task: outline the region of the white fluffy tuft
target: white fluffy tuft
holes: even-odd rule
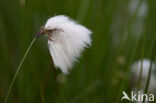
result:
[[[44,29],[54,29],[55,31],[52,35],[51,40],[48,40],[48,42],[50,53],[53,59],[55,67],[57,67],[61,69],[63,73],[68,73],[68,70],[72,67],[74,62],[78,60],[77,59],[81,54],[81,53],[84,49],[84,48],[89,46],[90,44],[91,46],[91,40],[90,36],[92,32],[83,26],[78,24],[72,20],[68,18],[69,17],[62,15],[58,15],[60,16],[56,16],[49,18],[45,25]]]
[[[144,90],[146,85],[146,83],[148,79],[148,73],[150,68],[151,62],[151,61],[147,59],[143,59],[143,61],[140,60],[133,63],[131,68],[131,72],[133,77],[132,80],[135,85],[137,85],[138,82],[140,78],[140,74],[141,64],[142,66],[142,76],[141,85],[141,89]],[[156,70],[156,66],[155,62],[152,62],[152,69],[150,81],[149,86],[149,92],[153,92],[156,93],[155,90],[156,92],[156,78],[155,74],[154,74]],[[139,87],[135,86],[134,85],[133,90],[137,90],[137,88]]]

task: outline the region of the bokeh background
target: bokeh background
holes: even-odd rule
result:
[[[131,67],[133,63],[139,60],[147,59],[152,62],[149,64],[151,68],[152,63],[156,60],[156,0],[0,0],[0,103],[3,103],[5,97],[15,72],[26,50],[34,36],[49,17],[62,14],[69,16],[81,24],[83,24],[93,32],[92,37],[92,46],[84,51],[78,62],[74,66],[68,75],[63,75],[58,69],[56,77],[53,70],[49,70],[49,64],[51,60],[47,44],[47,38],[43,36],[36,41],[28,55],[18,75],[10,95],[8,99],[8,103],[120,103],[123,90],[130,94],[132,86],[132,82],[134,78],[131,74]],[[45,80],[47,84],[45,87]]]

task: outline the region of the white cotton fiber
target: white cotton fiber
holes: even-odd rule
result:
[[[44,29],[46,30],[50,30],[50,29],[54,30],[51,37],[48,41],[48,42],[50,53],[53,59],[55,67],[60,68],[63,72],[64,73],[68,73],[68,71],[71,67],[72,69],[73,64],[81,54],[81,53],[84,49],[90,45],[91,45],[91,37],[90,37],[92,32],[85,27],[77,23],[67,17],[68,16],[61,15],[57,16],[55,16],[48,19],[45,25]]]

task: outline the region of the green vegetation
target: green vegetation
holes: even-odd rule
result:
[[[0,103],[3,103],[12,79],[23,56],[33,38],[40,28],[46,21],[51,16],[63,14],[69,16],[75,20],[89,28],[93,32],[92,39],[92,46],[84,51],[78,62],[74,66],[68,75],[64,75],[57,69],[57,86],[54,71],[49,69],[49,65],[51,60],[47,44],[47,37],[41,36],[35,43],[28,54],[16,79],[8,99],[8,103],[120,103],[123,90],[130,94],[131,89],[130,82],[133,78],[130,74],[130,70],[133,62],[146,58],[152,61],[156,61],[156,0],[119,0],[121,1],[113,0],[0,0],[0,73]],[[148,92],[149,83],[147,82],[145,92]],[[140,82],[138,82],[138,87],[140,87]],[[148,79],[149,82],[150,76],[149,74]]]

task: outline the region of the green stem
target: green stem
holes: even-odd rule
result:
[[[145,42],[144,44],[145,40],[145,34],[143,37],[143,42],[142,46],[143,44],[142,50],[141,61],[141,65],[139,69],[140,69],[139,77],[138,86],[137,84],[137,89],[140,90],[141,88],[142,77],[143,69],[143,64],[144,52],[144,48]]]
[[[144,93],[145,94],[147,94],[150,82],[152,69],[152,64],[154,60],[155,56],[156,46],[156,41],[155,44],[153,48],[153,51],[151,59],[150,66],[148,73],[148,76],[145,88]],[[143,103],[145,103],[145,98],[143,98]]]
[[[16,78],[20,69],[21,69],[21,67],[27,55],[30,50],[36,39],[37,38],[34,38],[28,48],[25,54],[24,55],[24,56],[21,61],[15,74],[12,81],[7,93],[4,103],[7,103],[8,98],[13,85]]]

